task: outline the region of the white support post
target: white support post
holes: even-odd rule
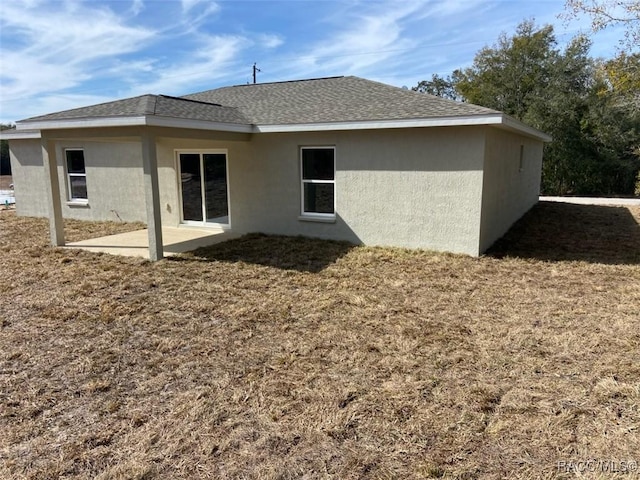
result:
[[[53,246],[65,246],[64,221],[62,215],[62,211],[58,169],[56,157],[55,145],[43,136],[41,139],[41,147],[44,170],[45,170],[45,183],[50,231],[50,239]]]
[[[163,258],[163,245],[158,176],[157,159],[155,136],[151,135],[148,131],[144,131],[141,136],[145,198],[147,217],[147,222],[149,246],[149,257],[151,261],[156,261]]]

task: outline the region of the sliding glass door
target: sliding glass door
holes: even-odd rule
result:
[[[227,157],[226,152],[180,152],[178,158],[180,181],[180,191],[182,207],[182,219],[184,223],[197,224],[218,224],[229,225],[227,167]]]

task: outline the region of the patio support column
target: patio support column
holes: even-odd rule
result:
[[[163,258],[163,246],[160,204],[157,160],[156,143],[155,136],[151,134],[145,129],[141,136],[143,166],[145,197],[149,247],[149,257],[151,261],[156,261]]]
[[[53,246],[65,246],[64,221],[62,215],[60,188],[56,155],[55,146],[53,142],[42,136],[41,141],[41,146],[42,156],[45,173],[45,183],[50,232],[50,239]]]

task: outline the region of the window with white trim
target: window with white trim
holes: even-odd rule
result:
[[[87,201],[88,197],[87,193],[86,172],[85,166],[84,151],[80,149],[65,149],[67,181],[68,187],[68,195],[70,201]]]
[[[316,217],[335,217],[335,147],[323,147],[301,147],[301,190],[302,196],[301,203],[302,215]]]

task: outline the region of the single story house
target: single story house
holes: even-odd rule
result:
[[[52,244],[64,245],[63,219],[145,221],[149,227],[150,259],[162,258],[161,226],[221,226],[236,233],[258,232],[345,240],[360,244],[430,249],[479,255],[538,201],[543,145],[550,137],[498,111],[466,103],[460,103],[352,76],[225,87],[184,96],[145,95],[31,118],[18,122],[15,131],[2,133],[9,142],[18,215],[50,217]]]

